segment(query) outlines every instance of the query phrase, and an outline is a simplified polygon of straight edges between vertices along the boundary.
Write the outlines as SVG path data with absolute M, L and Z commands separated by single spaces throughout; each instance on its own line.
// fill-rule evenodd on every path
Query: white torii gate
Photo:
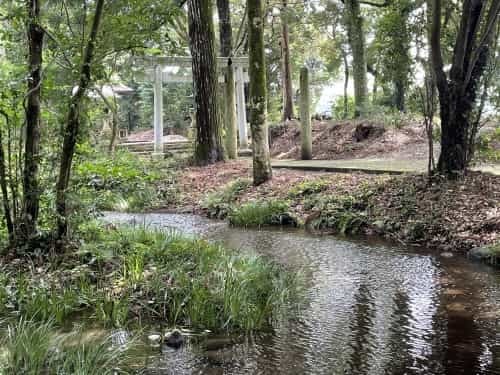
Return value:
M 154 116 L 153 120 L 154 132 L 154 154 L 163 154 L 163 96 L 162 91 L 163 83 L 172 82 L 192 82 L 192 75 L 176 76 L 164 68 L 171 67 L 192 68 L 192 57 L 173 57 L 147 57 L 142 60 L 150 65 L 153 69 L 151 76 L 154 86 Z M 248 66 L 248 57 L 233 57 L 231 66 L 234 70 L 235 82 L 236 108 L 240 149 L 248 149 L 246 108 L 245 101 L 244 84 L 249 81 L 247 72 Z M 217 62 L 219 69 L 228 67 L 228 58 L 218 57 Z M 219 76 L 219 81 L 224 82 L 224 78 Z

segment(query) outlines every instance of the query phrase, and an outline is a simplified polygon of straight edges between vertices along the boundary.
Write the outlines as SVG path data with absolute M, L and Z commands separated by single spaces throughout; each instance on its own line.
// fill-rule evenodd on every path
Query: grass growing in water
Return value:
M 52 269 L 50 265 L 34 270 L 28 267 L 20 271 L 12 269 L 10 274 L 21 273 L 20 277 L 11 277 L 0 286 L 0 298 L 7 300 L 4 316 L 27 315 L 31 320 L 42 322 L 49 320 L 62 327 L 71 316 L 77 313 L 108 326 L 126 326 L 147 321 L 159 320 L 170 325 L 179 325 L 215 331 L 232 330 L 250 331 L 267 327 L 280 317 L 297 292 L 297 283 L 295 277 L 281 267 L 257 255 L 238 253 L 200 239 L 139 227 L 125 227 L 108 231 L 95 224 L 87 223 L 80 234 L 83 244 L 75 257 L 58 265 L 57 269 Z
M 295 225 L 296 223 L 295 219 L 289 214 L 289 206 L 287 202 L 275 200 L 276 201 L 264 201 L 250 202 L 234 208 L 229 215 L 229 221 L 231 225 L 238 226 L 255 226 L 257 227 L 269 225 Z
M 56 333 L 51 322 L 37 322 L 22 317 L 15 323 L 9 323 L 5 329 L 6 333 L 0 341 L 0 344 L 4 351 L 0 357 L 0 373 L 7 375 L 23 374 L 28 375 L 51 374 L 64 375 L 68 374 L 77 375 L 100 374 L 106 375 L 126 373 L 119 368 L 123 368 L 127 355 L 126 347 L 112 347 L 109 339 L 104 339 L 93 342 L 82 342 L 80 332 L 62 335 Z

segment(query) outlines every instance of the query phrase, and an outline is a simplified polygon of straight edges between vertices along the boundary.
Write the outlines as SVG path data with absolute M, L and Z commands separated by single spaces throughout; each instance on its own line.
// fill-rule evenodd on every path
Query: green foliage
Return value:
M 64 326 L 75 313 L 109 327 L 121 327 L 130 325 L 136 321 L 145 321 L 159 320 L 170 325 L 181 325 L 216 331 L 227 330 L 254 330 L 266 327 L 280 317 L 284 307 L 296 293 L 296 280 L 284 269 L 254 254 L 240 254 L 196 238 L 184 237 L 178 234 L 148 229 L 144 227 L 106 230 L 104 226 L 89 223 L 81 227 L 79 235 L 83 244 L 74 260 L 60 264 L 55 271 L 50 268 L 34 273 L 26 270 L 17 277 L 0 278 L 0 297 L 4 316 L 26 316 L 31 322 L 49 322 L 56 326 Z
M 364 201 L 358 197 L 347 195 L 339 197 L 333 196 L 317 197 L 306 203 L 310 207 L 320 212 L 319 216 L 308 224 L 313 228 L 319 230 L 333 230 L 341 234 L 355 234 L 360 233 L 367 224 L 367 217 L 364 211 L 366 207 Z
M 327 190 L 330 185 L 330 182 L 324 179 L 309 179 L 301 182 L 294 186 L 289 190 L 288 194 L 291 198 L 295 198 L 307 196 L 319 193 Z
M 177 200 L 178 192 L 175 186 L 175 177 L 173 171 L 168 165 L 140 158 L 123 150 L 112 156 L 105 154 L 101 154 L 91 157 L 87 154 L 75 168 L 74 185 L 73 191 L 75 196 L 75 201 L 80 203 L 81 208 L 86 208 L 91 211 L 107 210 L 128 211 L 139 211 L 154 207 L 159 204 L 165 204 Z
M 344 112 L 344 97 L 342 96 L 338 96 L 335 100 L 332 107 L 332 111 L 333 117 L 337 120 L 341 120 L 345 119 Z M 354 97 L 352 96 L 348 96 L 348 103 L 347 118 L 351 118 L 354 116 L 355 106 Z
M 231 225 L 238 226 L 257 226 L 257 227 L 269 225 L 296 225 L 296 221 L 289 213 L 289 204 L 284 201 L 275 200 L 273 201 L 260 201 L 250 202 L 234 208 L 229 215 L 229 221 Z
M 240 178 L 230 183 L 221 191 L 208 194 L 202 203 L 202 207 L 207 211 L 209 217 L 213 218 L 222 219 L 226 218 L 230 212 L 232 206 L 243 192 L 251 186 L 251 181 L 248 179 L 242 179 Z
M 83 336 L 77 331 L 70 334 L 60 335 L 55 333 L 53 325 L 49 322 L 40 323 L 21 317 L 17 322 L 7 324 L 6 330 L 7 334 L 0 340 L 0 344 L 5 351 L 4 355 L 0 357 L 0 373 L 7 375 L 23 374 L 27 375 L 50 374 L 64 375 L 69 374 L 79 375 L 96 374 L 110 375 L 124 372 L 123 368 L 127 355 L 126 347 L 113 347 L 109 339 L 100 340 L 96 342 L 86 342 L 82 340 Z
M 119 278 L 106 281 L 110 285 L 115 285 L 113 297 L 98 302 L 104 320 L 115 320 L 117 315 L 124 314 L 124 310 L 146 304 L 148 309 L 142 309 L 140 313 L 151 318 L 164 320 L 173 325 L 179 324 L 215 330 L 232 329 L 252 330 L 261 328 L 277 316 L 279 308 L 285 303 L 293 285 L 290 275 L 279 267 L 274 265 L 255 255 L 238 255 L 221 247 L 202 240 L 183 237 L 177 234 L 148 230 L 144 228 L 126 228 L 113 232 L 98 246 L 114 256 L 108 264 L 116 263 L 122 265 Z M 89 248 L 90 253 L 95 251 Z
M 476 147 L 477 152 L 476 159 L 483 160 L 493 162 L 500 162 L 500 127 L 496 127 L 492 132 L 480 135 L 478 139 Z

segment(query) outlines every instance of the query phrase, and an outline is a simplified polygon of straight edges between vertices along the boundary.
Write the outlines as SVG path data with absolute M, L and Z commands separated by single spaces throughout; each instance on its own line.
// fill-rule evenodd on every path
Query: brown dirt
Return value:
M 401 159 L 427 159 L 427 143 L 424 129 L 422 125 L 417 123 L 409 124 L 399 129 L 385 127 L 385 131 L 379 132 L 374 132 L 365 139 L 358 142 L 354 137 L 357 127 L 361 125 L 370 126 L 379 129 L 384 128 L 383 124 L 368 120 L 354 121 L 319 121 L 313 120 L 313 158 L 319 160 L 355 159 L 360 158 Z M 271 156 L 278 159 L 298 159 L 300 155 L 300 123 L 296 121 L 291 121 L 271 128 Z
M 344 174 L 340 173 L 308 172 L 282 169 L 273 171 L 274 175 L 272 180 L 257 187 L 250 187 L 238 199 L 238 203 L 255 200 L 287 199 L 290 203 L 291 213 L 304 221 L 318 213 L 318 207 L 304 207 L 304 197 L 291 198 L 289 194 L 290 188 L 305 180 L 323 179 L 329 182 L 328 187 L 319 194 L 325 197 L 331 196 L 336 197 L 350 196 L 361 200 L 362 212 L 370 223 L 383 222 L 388 229 L 383 229 L 370 225 L 366 228 L 367 233 L 375 233 L 403 243 L 412 243 L 449 251 L 465 251 L 474 247 L 498 242 L 500 238 L 500 177 L 484 173 L 475 172 L 458 181 L 429 181 L 425 175 L 412 175 L 392 177 L 385 175 L 372 175 L 361 173 Z M 179 174 L 178 181 L 181 197 L 177 205 L 168 208 L 177 211 L 203 213 L 202 204 L 204 198 L 208 193 L 221 190 L 229 183 L 238 178 L 251 178 L 251 166 L 249 161 L 241 160 L 212 165 L 207 167 L 191 167 L 183 169 Z M 416 237 L 415 226 L 420 228 Z M 374 192 L 368 195 L 364 194 L 367 190 Z

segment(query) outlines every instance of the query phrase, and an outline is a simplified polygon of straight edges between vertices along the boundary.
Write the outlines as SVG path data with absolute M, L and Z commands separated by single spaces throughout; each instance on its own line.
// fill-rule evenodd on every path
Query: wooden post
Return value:
M 156 65 L 154 72 L 154 91 L 153 89 L 154 97 L 154 155 L 163 155 L 163 106 L 162 83 L 163 77 L 161 65 Z
M 303 67 L 300 71 L 300 94 L 301 130 L 301 156 L 302 160 L 312 160 L 312 132 L 311 128 L 310 105 L 309 82 L 308 71 L 307 67 Z
M 236 89 L 237 111 L 237 115 L 239 134 L 239 145 L 240 149 L 248 149 L 247 125 L 246 110 L 245 100 L 244 83 L 244 77 L 243 70 L 242 66 L 237 66 L 235 70 L 236 72 Z

